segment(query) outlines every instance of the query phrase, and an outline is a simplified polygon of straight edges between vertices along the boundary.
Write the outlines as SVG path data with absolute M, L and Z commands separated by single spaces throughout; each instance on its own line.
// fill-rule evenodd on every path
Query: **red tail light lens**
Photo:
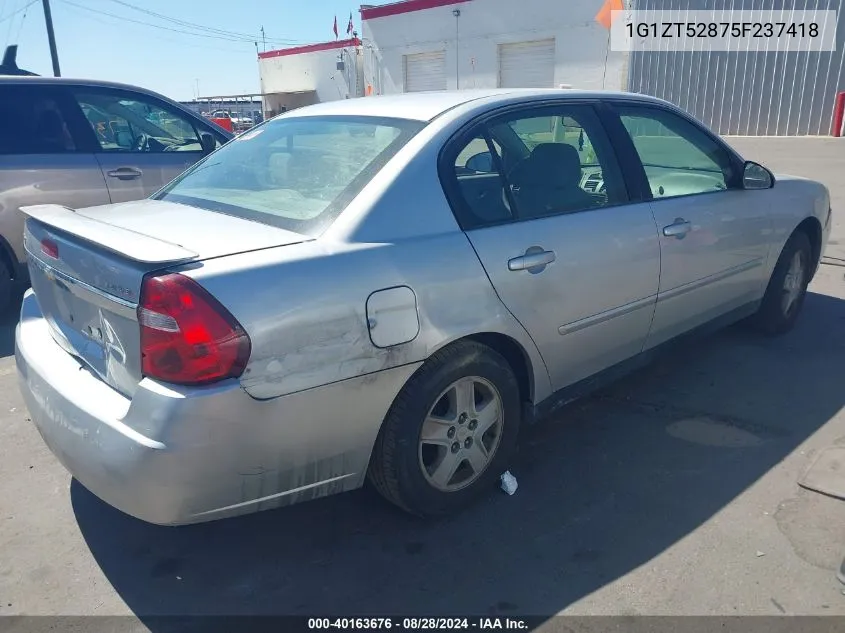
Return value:
M 250 339 L 235 318 L 201 286 L 189 278 L 179 274 L 167 274 L 160 276 L 152 276 L 144 278 L 138 310 L 143 374 L 166 382 L 189 385 L 204 384 L 241 375 L 248 361 L 251 349 Z
M 58 259 L 59 252 L 58 250 L 58 246 L 54 240 L 48 238 L 44 238 L 41 242 L 41 250 L 44 254 L 53 259 Z

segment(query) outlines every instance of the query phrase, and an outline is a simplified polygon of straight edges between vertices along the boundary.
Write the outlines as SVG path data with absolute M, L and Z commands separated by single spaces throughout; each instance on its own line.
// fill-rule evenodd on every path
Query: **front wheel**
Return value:
M 797 231 L 787 241 L 777 262 L 758 312 L 752 320 L 757 328 L 766 334 L 775 335 L 786 333 L 793 328 L 803 305 L 812 270 L 812 248 L 808 237 L 803 231 Z
M 470 341 L 463 341 L 437 352 L 415 373 L 397 397 L 387 415 L 375 445 L 369 472 L 370 480 L 384 497 L 411 513 L 421 515 L 441 515 L 456 511 L 493 486 L 505 469 L 516 443 L 521 415 L 519 388 L 511 367 L 501 355 L 486 346 Z

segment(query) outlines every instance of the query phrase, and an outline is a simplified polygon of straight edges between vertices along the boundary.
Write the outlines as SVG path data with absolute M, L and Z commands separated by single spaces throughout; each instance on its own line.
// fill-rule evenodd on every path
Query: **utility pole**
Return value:
M 51 13 L 49 0 L 42 0 L 46 27 L 52 62 L 53 72 L 55 77 L 61 77 L 56 44 Z
M 263 51 L 267 52 L 266 51 L 266 36 L 265 31 L 263 26 L 261 26 L 260 33 L 261 31 L 263 46 Z
M 459 81 L 460 81 L 460 70 L 459 33 L 459 21 L 461 14 L 461 9 L 456 9 L 452 12 L 456 19 L 456 47 L 455 51 L 456 57 L 456 89 L 460 89 Z

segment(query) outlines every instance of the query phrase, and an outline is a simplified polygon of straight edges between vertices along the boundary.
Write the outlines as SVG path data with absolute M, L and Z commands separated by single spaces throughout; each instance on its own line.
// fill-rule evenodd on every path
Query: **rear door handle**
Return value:
M 108 171 L 106 175 L 123 180 L 129 180 L 138 178 L 142 176 L 142 171 L 138 169 L 130 167 L 122 167 Z
M 671 224 L 663 228 L 663 235 L 667 237 L 675 237 L 678 239 L 682 239 L 691 231 L 692 227 L 691 223 L 682 218 L 679 217 Z
M 511 271 L 517 271 L 526 270 L 533 273 L 541 272 L 549 264 L 555 261 L 556 257 L 554 251 L 546 251 L 539 247 L 532 247 L 527 250 L 525 254 L 508 260 L 508 269 Z

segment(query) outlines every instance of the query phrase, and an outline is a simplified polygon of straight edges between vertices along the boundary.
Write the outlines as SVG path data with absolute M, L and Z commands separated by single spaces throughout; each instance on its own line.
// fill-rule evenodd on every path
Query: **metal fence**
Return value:
M 631 53 L 628 62 L 628 90 L 662 98 L 684 108 L 720 134 L 789 136 L 796 135 L 829 135 L 836 92 L 845 90 L 845 0 L 627 0 L 628 9 L 660 11 L 715 10 L 720 11 L 759 10 L 782 10 L 787 18 L 792 10 L 815 12 L 837 10 L 836 50 L 832 52 L 790 52 L 779 50 L 771 40 L 759 39 L 755 47 L 736 51 L 639 51 Z
M 209 114 L 215 111 L 224 110 L 234 115 L 243 116 L 247 116 L 255 118 L 256 114 L 260 115 L 262 108 L 262 104 L 261 100 L 254 100 L 250 101 L 246 100 L 193 100 L 191 101 L 182 101 L 180 104 L 198 114 Z

